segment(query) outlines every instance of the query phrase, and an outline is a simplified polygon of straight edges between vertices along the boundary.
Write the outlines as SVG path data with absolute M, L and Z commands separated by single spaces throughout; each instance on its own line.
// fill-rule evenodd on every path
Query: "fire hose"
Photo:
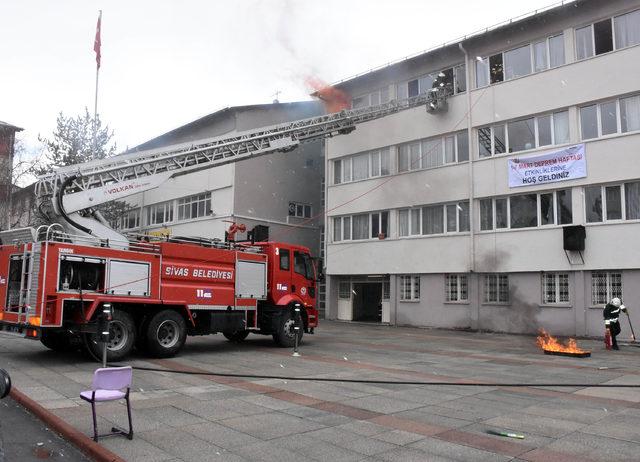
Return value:
M 452 386 L 475 387 L 481 386 L 498 387 L 545 387 L 586 388 L 590 387 L 597 388 L 640 388 L 640 384 L 596 384 L 574 383 L 502 383 L 480 382 L 462 382 L 440 381 L 436 382 L 416 381 L 393 381 L 360 379 L 301 377 L 268 375 L 227 373 L 203 371 L 188 371 L 171 369 L 136 366 L 131 366 L 133 370 L 167 373 L 235 378 L 262 379 L 268 379 L 290 381 L 306 381 L 368 384 L 401 385 L 442 386 Z M 108 364 L 109 367 L 122 367 L 128 365 L 122 364 Z

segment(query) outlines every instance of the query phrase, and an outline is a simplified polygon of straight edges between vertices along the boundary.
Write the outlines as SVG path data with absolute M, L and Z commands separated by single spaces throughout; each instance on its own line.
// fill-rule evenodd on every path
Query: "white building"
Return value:
M 631 318 L 640 323 L 640 278 L 640 72 L 640 0 L 590 1 L 571 2 L 523 17 L 422 54 L 339 83 L 338 87 L 352 95 L 354 107 L 415 95 L 444 83 L 449 90 L 448 110 L 430 113 L 419 107 L 361 125 L 351 134 L 326 141 L 327 251 L 328 317 L 406 325 L 530 332 L 544 326 L 554 334 L 603 335 L 602 305 L 613 296 L 620 296 L 631 309 Z M 563 227 L 585 226 L 585 251 L 564 250 Z M 514 184 L 517 174 L 530 175 L 535 167 L 548 167 L 532 175 L 537 182 Z M 526 158 L 553 152 L 552 161 L 535 164 Z
M 245 225 L 248 232 L 258 225 L 267 226 L 269 240 L 283 241 L 307 246 L 313 255 L 319 255 L 321 248 L 321 229 L 324 221 L 321 209 L 324 161 L 321 142 L 309 142 L 288 153 L 277 153 L 175 177 L 156 189 L 126 199 L 134 208 L 124 215 L 114 226 L 123 231 L 223 239 L 232 222 Z M 322 105 L 315 102 L 297 102 L 233 107 L 224 109 L 194 121 L 144 143 L 134 149 L 145 150 L 180 144 L 191 144 L 208 138 L 233 135 L 240 132 L 316 116 L 323 113 Z M 245 239 L 248 233 L 238 233 L 235 240 Z

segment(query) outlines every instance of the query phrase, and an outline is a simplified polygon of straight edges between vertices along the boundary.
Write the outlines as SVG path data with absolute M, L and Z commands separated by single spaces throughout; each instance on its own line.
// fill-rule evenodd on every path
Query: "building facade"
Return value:
M 531 333 L 542 327 L 557 335 L 603 335 L 602 307 L 612 296 L 619 296 L 630 309 L 631 320 L 640 321 L 640 271 L 640 133 L 640 0 L 589 1 L 568 2 L 337 84 L 352 96 L 354 108 L 412 96 L 444 85 L 448 92 L 447 109 L 433 112 L 418 107 L 360 125 L 353 133 L 326 142 L 327 214 L 326 261 L 328 318 L 420 326 Z M 623 322 L 623 336 L 629 335 L 628 323 Z M 580 245 L 582 231 L 586 237 L 583 251 Z
M 320 239 L 323 223 L 321 207 L 324 167 L 322 142 L 309 142 L 288 153 L 276 153 L 175 177 L 157 188 L 128 198 L 119 218 L 111 225 L 122 231 L 166 235 L 225 239 L 225 233 L 233 223 L 245 225 L 248 232 L 258 225 L 267 226 L 269 240 L 282 241 L 307 246 L 313 255 L 318 256 L 322 248 Z M 231 136 L 237 133 L 323 114 L 322 105 L 315 102 L 297 102 L 233 107 L 216 112 L 141 144 L 136 150 L 160 149 L 170 146 L 198 143 L 209 138 Z M 247 232 L 236 234 L 235 240 L 247 239 Z

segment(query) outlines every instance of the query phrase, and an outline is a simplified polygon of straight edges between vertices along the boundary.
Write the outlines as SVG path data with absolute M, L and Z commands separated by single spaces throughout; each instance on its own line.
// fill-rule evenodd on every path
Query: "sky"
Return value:
M 93 47 L 98 11 L 102 10 L 102 57 L 99 77 L 98 114 L 113 131 L 118 153 L 177 127 L 228 106 L 270 103 L 277 96 L 280 102 L 308 100 L 310 91 L 304 83 L 308 75 L 334 82 L 419 52 L 511 18 L 550 5 L 554 0 L 458 0 L 454 2 L 423 0 L 160 0 L 0 0 L 0 57 L 0 120 L 25 128 L 20 135 L 30 152 L 39 150 L 38 135 L 51 137 L 59 112 L 71 117 L 94 109 L 96 62 Z

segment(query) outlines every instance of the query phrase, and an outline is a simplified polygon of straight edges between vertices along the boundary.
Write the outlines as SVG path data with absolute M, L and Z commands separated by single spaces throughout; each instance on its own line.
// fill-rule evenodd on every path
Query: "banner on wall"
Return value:
M 509 187 L 511 188 L 571 180 L 579 178 L 583 178 L 587 176 L 586 169 L 585 144 L 579 144 L 555 151 L 529 157 L 513 158 L 508 160 Z

